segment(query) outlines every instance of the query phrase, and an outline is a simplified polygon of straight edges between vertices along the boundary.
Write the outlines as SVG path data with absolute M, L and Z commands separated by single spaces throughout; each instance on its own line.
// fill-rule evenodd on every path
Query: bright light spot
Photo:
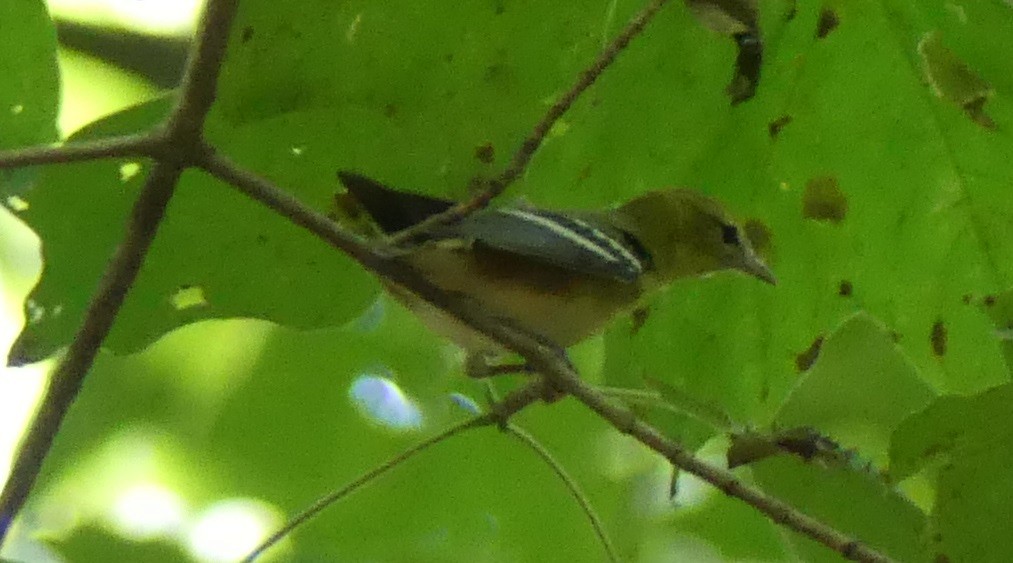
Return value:
M 192 556 L 199 561 L 209 563 L 230 562 L 242 559 L 282 523 L 282 518 L 279 511 L 262 502 L 251 499 L 240 498 L 221 501 L 214 504 L 201 513 L 194 522 L 188 537 L 188 548 Z
M 290 152 L 295 156 L 301 156 L 304 152 L 304 147 L 291 147 Z
M 16 104 L 16 105 L 11 106 L 10 111 L 12 115 L 17 115 L 21 114 L 24 110 L 24 105 L 20 104 Z
M 201 287 L 197 286 L 188 286 L 179 288 L 170 298 L 170 302 L 176 310 L 180 310 L 207 305 L 208 303 Z
M 110 6 L 126 25 L 156 34 L 174 35 L 188 32 L 193 28 L 203 0 L 148 0 L 141 2 L 134 0 L 116 0 L 108 2 Z
M 469 397 L 460 393 L 451 393 L 450 398 L 453 403 L 466 411 L 470 414 L 476 415 L 481 414 L 482 410 L 480 406 L 475 401 Z
M 182 499 L 172 490 L 161 485 L 152 483 L 146 483 L 134 486 L 125 490 L 115 499 L 110 516 L 111 524 L 120 535 L 135 540 L 143 540 L 161 536 L 171 536 L 179 529 L 185 518 L 185 510 Z
M 422 422 L 422 414 L 414 402 L 403 392 L 399 386 L 388 378 L 371 375 L 363 375 L 356 379 L 350 387 L 349 392 L 350 399 L 358 406 L 363 415 L 377 423 L 392 429 L 404 430 L 421 428 Z
M 130 162 L 121 165 L 119 169 L 121 182 L 127 182 L 139 173 L 141 169 L 141 164 L 134 162 Z
M 16 212 L 21 212 L 27 210 L 29 207 L 29 203 L 25 200 L 15 195 L 12 195 L 7 198 L 6 203 L 7 207 Z
M 33 324 L 39 322 L 45 315 L 45 308 L 32 299 L 28 299 L 25 304 L 26 316 L 26 324 Z

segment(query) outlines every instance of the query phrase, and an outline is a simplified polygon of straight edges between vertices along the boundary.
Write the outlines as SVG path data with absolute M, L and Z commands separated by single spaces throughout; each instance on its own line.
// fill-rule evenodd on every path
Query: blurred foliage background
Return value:
M 811 462 L 780 454 L 735 470 L 744 478 L 904 561 L 999 561 L 1013 555 L 1004 527 L 1013 515 L 1013 481 L 1008 474 L 1009 344 L 1013 225 L 1012 169 L 1013 9 L 1002 1 L 767 2 L 759 10 L 765 60 L 755 97 L 733 107 L 725 93 L 737 53 L 734 42 L 700 24 L 681 2 L 671 3 L 552 131 L 523 179 L 505 195 L 563 208 L 605 206 L 661 185 L 691 185 L 718 196 L 770 237 L 764 247 L 781 283 L 774 289 L 731 274 L 680 283 L 655 299 L 646 318 L 626 319 L 571 352 L 586 378 L 598 384 L 658 391 L 667 403 L 640 413 L 715 463 L 723 463 L 731 430 L 811 427 L 841 443 L 841 450 Z M 2 556 L 15 561 L 233 561 L 312 500 L 468 414 L 470 404 L 484 404 L 484 386 L 462 377 L 458 355 L 381 294 L 375 281 L 327 246 L 196 172 L 187 172 L 130 297 L 54 447 L 36 492 Z M 461 198 L 475 179 L 496 175 L 543 112 L 642 4 L 632 0 L 533 1 L 484 0 L 444 9 L 408 0 L 284 3 L 243 1 L 207 133 L 227 154 L 323 211 L 329 208 L 339 168 L 356 169 L 390 184 Z M 604 556 L 589 524 L 557 477 L 528 448 L 491 428 L 443 443 L 332 508 L 266 555 L 267 561 L 592 561 Z M 165 117 L 198 7 L 197 2 L 51 2 L 8 0 L 0 10 L 0 60 L 10 79 L 0 84 L 0 148 L 143 131 Z M 1 335 L 23 365 L 0 374 L 0 447 L 8 460 L 52 360 L 74 331 L 146 172 L 147 162 L 113 160 L 18 170 L 0 175 L 6 210 L 0 218 L 5 321 Z M 583 487 L 625 559 L 637 561 L 833 561 L 837 556 L 684 475 L 670 497 L 672 471 L 660 460 L 569 400 L 526 410 L 516 419 L 551 451 Z M 687 400 L 732 422 L 730 428 L 712 427 L 685 413 Z

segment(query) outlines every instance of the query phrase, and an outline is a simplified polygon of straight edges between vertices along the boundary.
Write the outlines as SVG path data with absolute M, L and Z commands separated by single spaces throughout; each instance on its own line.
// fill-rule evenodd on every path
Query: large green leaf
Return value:
M 314 328 L 345 323 L 362 311 L 377 288 L 365 272 L 329 246 L 248 199 L 193 170 L 184 175 L 143 268 L 105 345 L 116 351 L 135 351 L 175 327 L 201 319 L 231 317 L 260 317 L 302 328 Z M 45 263 L 44 277 L 29 299 L 27 326 L 11 354 L 12 360 L 32 361 L 48 355 L 71 339 L 105 264 L 122 235 L 128 210 L 144 181 L 148 163 L 119 159 L 89 162 L 45 169 L 36 187 L 24 197 L 30 205 L 20 215 L 42 238 Z M 256 161 L 259 171 L 280 178 L 303 198 L 325 209 L 334 190 L 334 157 L 345 152 L 337 142 L 331 151 L 308 150 L 304 155 L 293 149 L 304 145 L 317 131 L 349 123 L 329 116 L 299 114 L 218 133 L 223 149 L 241 161 Z M 146 130 L 166 115 L 167 98 L 119 113 L 89 127 L 73 137 L 75 141 Z M 362 145 L 372 149 L 366 129 L 355 129 L 363 134 Z
M 939 392 L 969 392 L 1007 380 L 1007 370 L 988 317 L 975 305 L 983 296 L 1013 285 L 1013 194 L 1010 168 L 1002 164 L 1012 152 L 1009 59 L 996 58 L 994 49 L 1013 49 L 1013 34 L 998 31 L 1013 28 L 1013 10 L 998 2 L 976 4 L 967 10 L 946 8 L 942 2 L 884 3 L 831 3 L 840 24 L 822 39 L 816 36 L 819 3 L 799 3 L 795 17 L 768 35 L 763 76 L 756 98 L 733 108 L 718 110 L 719 97 L 664 81 L 670 73 L 649 70 L 649 65 L 673 64 L 652 35 L 634 46 L 594 94 L 600 102 L 560 140 L 547 146 L 529 175 L 529 186 L 566 166 L 583 194 L 621 183 L 645 186 L 671 182 L 697 185 L 724 198 L 745 215 L 759 218 L 773 234 L 770 258 L 780 283 L 775 289 L 725 275 L 705 282 L 681 282 L 657 302 L 634 342 L 633 363 L 616 362 L 614 372 L 635 369 L 668 380 L 721 405 L 738 421 L 768 422 L 798 377 L 795 358 L 855 311 L 866 311 L 886 325 L 923 378 Z M 941 30 L 942 43 L 995 91 L 984 109 L 996 127 L 983 127 L 949 99 L 938 97 L 924 78 L 918 42 L 932 30 Z M 840 191 L 845 203 L 840 221 L 805 215 L 806 200 L 819 197 L 819 190 Z M 697 69 L 704 46 L 679 60 L 680 69 Z M 651 29 L 663 36 L 664 19 Z M 637 53 L 653 47 L 652 56 L 640 58 Z M 615 146 L 638 146 L 639 150 L 617 151 Z
M 930 519 L 931 531 L 927 536 L 935 560 L 966 561 L 1002 560 L 1013 552 L 1013 543 L 1004 531 L 1013 515 L 1013 507 L 1008 501 L 1013 495 L 1013 482 L 1009 477 L 1009 468 L 1013 461 L 1009 445 L 1013 435 L 1008 422 L 1013 402 L 1013 386 L 1004 385 L 970 397 L 941 397 L 923 411 L 908 418 L 894 434 L 891 446 L 891 468 L 897 478 L 903 478 L 924 468 L 932 467 L 936 476 L 936 496 Z
M 59 71 L 56 58 L 56 32 L 45 5 L 41 0 L 9 0 L 0 4 L 0 48 L 3 78 L 0 82 L 0 149 L 50 142 L 57 138 L 56 119 L 59 102 Z

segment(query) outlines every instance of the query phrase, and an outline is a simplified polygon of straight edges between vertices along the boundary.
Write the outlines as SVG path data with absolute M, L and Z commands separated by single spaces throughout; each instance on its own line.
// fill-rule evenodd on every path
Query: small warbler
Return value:
M 644 297 L 678 279 L 726 269 L 737 269 L 774 285 L 774 274 L 754 251 L 746 235 L 716 200 L 689 189 L 675 188 L 647 192 L 610 211 L 549 211 L 523 205 L 478 210 L 457 223 L 439 226 L 425 233 L 423 241 L 408 248 L 403 258 L 438 287 L 470 299 L 490 315 L 562 349 L 601 331 L 614 316 L 640 306 Z M 342 171 L 337 174 L 349 193 L 352 207 L 365 214 L 382 233 L 395 233 L 453 206 L 455 202 L 392 189 L 356 173 Z M 459 344 L 472 356 L 498 355 L 503 348 L 402 288 L 387 283 L 387 289 L 435 331 Z

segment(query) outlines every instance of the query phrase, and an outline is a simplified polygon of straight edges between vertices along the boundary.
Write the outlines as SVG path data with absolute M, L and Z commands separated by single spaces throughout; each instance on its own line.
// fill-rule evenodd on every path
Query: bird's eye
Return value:
M 740 241 L 738 228 L 733 225 L 723 224 L 721 225 L 722 233 L 722 240 L 724 244 L 731 245 L 739 245 Z

